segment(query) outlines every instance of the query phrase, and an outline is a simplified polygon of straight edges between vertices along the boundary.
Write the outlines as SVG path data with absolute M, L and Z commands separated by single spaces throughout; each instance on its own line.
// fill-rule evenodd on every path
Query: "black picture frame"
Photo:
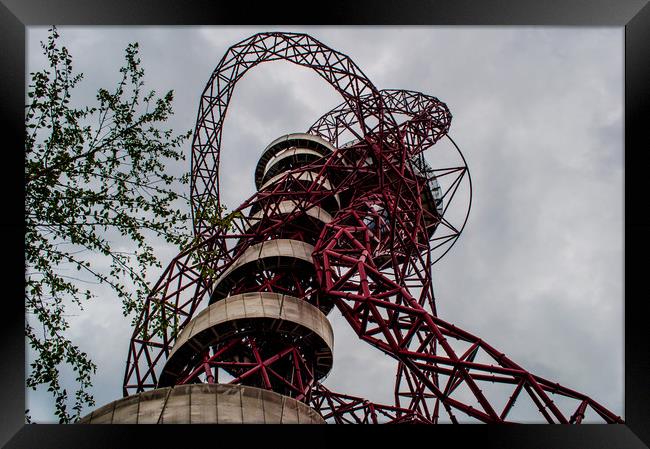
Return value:
M 199 444 L 202 439 L 224 444 L 233 442 L 254 444 L 253 439 L 273 442 L 277 445 L 334 445 L 351 444 L 350 436 L 369 445 L 371 440 L 383 441 L 390 436 L 404 439 L 403 444 L 441 444 L 441 438 L 463 445 L 474 443 L 483 447 L 598 448 L 641 448 L 650 445 L 650 342 L 646 328 L 647 314 L 645 281 L 648 263 L 644 261 L 650 251 L 650 208 L 646 206 L 648 155 L 650 139 L 644 120 L 650 107 L 650 7 L 647 0 L 483 0 L 411 0 L 392 3 L 388 0 L 327 1 L 322 3 L 289 1 L 260 3 L 160 0 L 155 2 L 46 0 L 0 0 L 0 71 L 2 75 L 0 107 L 4 129 L 2 141 L 5 170 L 0 179 L 5 211 L 0 219 L 5 253 L 2 275 L 6 295 L 3 307 L 0 372 L 2 399 L 0 427 L 0 443 L 12 448 L 125 447 L 166 447 L 176 440 L 184 447 Z M 219 25 L 223 24 L 324 25 L 521 25 L 610 26 L 625 27 L 625 254 L 624 258 L 625 278 L 625 425 L 552 426 L 548 425 L 504 426 L 419 426 L 406 429 L 387 426 L 370 427 L 330 426 L 291 427 L 259 426 L 253 431 L 247 426 L 129 426 L 125 425 L 95 426 L 24 425 L 25 393 L 25 363 L 24 308 L 18 299 L 24 292 L 24 250 L 23 155 L 19 148 L 23 146 L 25 74 L 25 26 L 53 24 L 61 25 Z

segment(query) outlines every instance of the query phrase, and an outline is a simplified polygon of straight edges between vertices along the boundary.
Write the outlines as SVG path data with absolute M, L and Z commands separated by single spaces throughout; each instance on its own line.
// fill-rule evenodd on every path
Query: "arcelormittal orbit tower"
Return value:
M 446 105 L 432 96 L 406 90 L 378 90 L 349 57 L 302 33 L 259 33 L 232 46 L 218 64 L 202 94 L 192 148 L 191 197 L 195 236 L 193 243 L 173 259 L 151 291 L 130 342 L 123 391 L 125 397 L 97 409 L 80 421 L 94 423 L 364 423 L 511 422 L 518 406 L 550 423 L 581 423 L 587 413 L 610 424 L 623 421 L 588 396 L 531 373 L 481 339 L 441 319 L 436 313 L 430 267 L 450 249 L 465 225 L 471 200 L 471 184 L 464 158 L 448 134 L 452 117 Z M 219 166 L 224 118 L 236 84 L 248 70 L 263 62 L 283 60 L 314 70 L 341 95 L 343 103 L 317 120 L 307 132 L 280 136 L 263 150 L 254 174 L 257 193 L 226 215 L 219 199 Z M 329 390 L 321 383 L 333 366 L 334 335 L 326 314 L 336 307 L 360 339 L 397 361 L 393 405 L 384 405 Z

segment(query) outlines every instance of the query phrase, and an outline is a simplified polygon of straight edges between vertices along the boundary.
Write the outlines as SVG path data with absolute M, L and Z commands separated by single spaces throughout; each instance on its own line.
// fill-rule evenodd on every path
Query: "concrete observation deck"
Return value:
M 232 296 L 212 304 L 202 311 L 185 326 L 179 335 L 160 376 L 159 386 L 169 386 L 177 382 L 181 372 L 195 356 L 208 348 L 235 336 L 239 337 L 260 332 L 272 333 L 294 341 L 298 341 L 304 352 L 309 353 L 314 361 L 314 374 L 318 380 L 324 376 L 332 369 L 334 335 L 328 319 L 319 309 L 300 299 L 287 295 L 269 292 L 253 292 Z
M 294 399 L 266 390 L 248 386 L 224 384 L 191 384 L 157 389 L 116 400 L 97 409 L 79 420 L 78 424 L 325 424 L 323 418 L 310 407 Z

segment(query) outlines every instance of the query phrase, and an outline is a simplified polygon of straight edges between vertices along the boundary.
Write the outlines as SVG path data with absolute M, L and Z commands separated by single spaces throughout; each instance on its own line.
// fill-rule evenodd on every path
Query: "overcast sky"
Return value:
M 85 74 L 75 98 L 82 103 L 94 101 L 98 87 L 114 87 L 127 43 L 139 41 L 147 87 L 162 93 L 173 88 L 175 117 L 168 124 L 179 132 L 194 128 L 199 99 L 210 74 L 229 46 L 259 31 L 305 31 L 329 46 L 350 56 L 379 89 L 392 88 L 414 90 L 435 96 L 447 104 L 453 115 L 450 133 L 465 155 L 473 179 L 474 199 L 468 223 L 456 246 L 432 269 L 439 316 L 484 339 L 527 370 L 589 395 L 620 416 L 623 412 L 623 28 L 494 27 L 60 27 L 61 39 L 74 57 L 74 69 Z M 222 146 L 221 187 L 224 202 L 232 209 L 254 192 L 253 169 L 264 146 L 282 134 L 305 131 L 317 118 L 342 101 L 335 91 L 312 72 L 282 61 L 257 66 L 238 83 L 226 119 Z M 98 365 L 93 391 L 98 407 L 120 397 L 131 329 L 118 301 L 109 290 L 96 289 L 99 297 L 72 321 L 71 337 Z M 337 310 L 329 315 L 335 331 L 334 368 L 324 383 L 329 389 L 391 404 L 395 363 L 387 356 L 359 341 Z M 36 422 L 56 422 L 49 394 L 28 390 L 28 408 Z M 30 27 L 27 34 L 28 72 L 40 69 L 44 62 L 38 41 L 46 39 L 47 28 Z M 177 251 L 160 245 L 157 253 L 165 266 Z M 189 171 L 190 143 L 186 144 L 187 161 L 169 168 L 174 173 Z

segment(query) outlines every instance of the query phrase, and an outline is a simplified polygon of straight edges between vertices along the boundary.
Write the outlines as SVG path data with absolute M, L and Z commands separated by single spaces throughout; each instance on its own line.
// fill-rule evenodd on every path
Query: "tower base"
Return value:
M 192 384 L 157 389 L 116 400 L 97 409 L 79 420 L 80 424 L 220 424 L 325 424 L 323 418 L 310 407 L 294 399 L 266 390 L 247 386 L 224 384 Z

